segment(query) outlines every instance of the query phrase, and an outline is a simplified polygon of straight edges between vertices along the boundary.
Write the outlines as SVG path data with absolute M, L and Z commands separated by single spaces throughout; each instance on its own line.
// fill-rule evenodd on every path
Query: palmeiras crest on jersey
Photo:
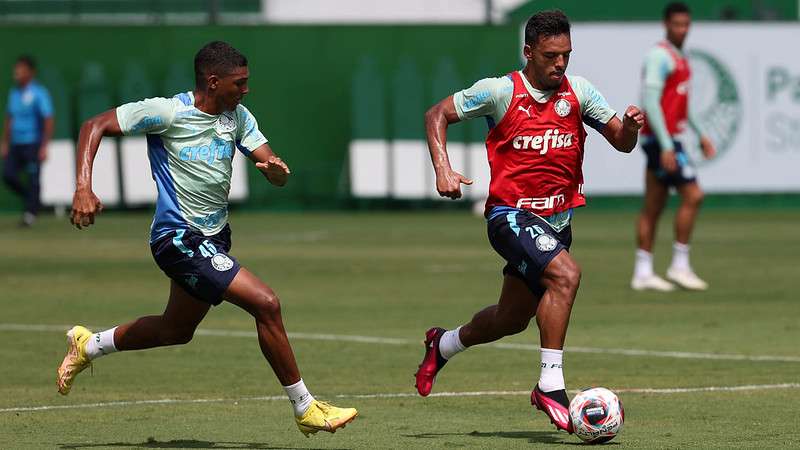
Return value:
M 221 253 L 217 253 L 211 257 L 211 262 L 213 267 L 218 271 L 225 271 L 230 270 L 233 266 L 233 261 L 226 255 Z
M 535 244 L 538 249 L 543 252 L 548 252 L 553 250 L 557 247 L 558 242 L 554 237 L 548 234 L 542 234 L 537 236 L 535 240 Z
M 558 100 L 554 103 L 554 109 L 556 113 L 559 117 L 565 117 L 570 114 L 571 108 L 571 103 L 567 100 L 562 98 Z
M 236 124 L 232 116 L 228 113 L 224 113 L 219 116 L 216 125 L 216 130 L 221 133 L 231 132 L 236 129 Z

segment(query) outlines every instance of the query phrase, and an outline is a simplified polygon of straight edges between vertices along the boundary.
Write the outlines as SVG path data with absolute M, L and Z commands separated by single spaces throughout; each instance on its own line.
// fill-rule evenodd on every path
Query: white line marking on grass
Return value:
M 259 397 L 225 398 L 187 399 L 162 399 L 104 402 L 64 405 L 52 405 L 25 407 L 16 407 L 0 409 L 0 413 L 29 412 L 70 409 L 115 407 L 145 405 L 186 404 L 215 403 L 231 403 L 251 401 L 286 401 L 286 396 L 261 396 Z M 800 389 L 800 383 L 783 383 L 781 384 L 721 386 L 679 388 L 625 388 L 613 389 L 618 393 L 665 394 L 696 393 L 707 392 L 730 392 L 779 389 Z M 447 397 L 451 398 L 530 395 L 530 391 L 477 391 L 432 393 L 429 397 Z M 356 394 L 340 394 L 332 397 L 339 399 L 371 399 L 394 398 L 421 398 L 416 392 L 397 392 L 395 393 Z M 571 390 L 573 394 L 579 390 Z
M 578 353 L 599 354 L 686 359 L 773 362 L 783 362 L 800 363 L 800 356 L 728 354 L 699 352 L 660 351 L 636 349 L 578 347 L 569 346 L 564 349 L 568 352 Z M 348 335 L 289 332 L 288 336 L 293 339 L 302 340 L 349 342 L 369 344 L 402 345 L 417 345 L 423 342 L 408 339 L 353 335 Z M 71 327 L 66 325 L 4 324 L 0 323 L 0 331 L 20 331 L 65 332 Z M 253 331 L 247 331 L 198 328 L 194 334 L 201 336 L 232 337 L 243 338 L 255 338 L 257 334 Z M 485 346 L 503 349 L 533 351 L 539 351 L 539 346 L 530 344 L 508 343 L 493 343 Z M 100 330 L 105 327 L 93 327 Z

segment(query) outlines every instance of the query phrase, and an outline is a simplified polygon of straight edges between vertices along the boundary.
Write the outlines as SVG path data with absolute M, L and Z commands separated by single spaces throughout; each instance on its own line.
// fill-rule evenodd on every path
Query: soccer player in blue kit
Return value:
M 205 45 L 195 56 L 196 89 L 170 98 L 153 98 L 120 106 L 92 118 L 83 124 L 79 135 L 77 181 L 71 216 L 72 222 L 79 230 L 93 224 L 103 205 L 92 191 L 92 164 L 103 136 L 146 134 L 152 173 L 158 189 L 158 198 L 150 238 L 150 245 L 155 261 L 171 280 L 169 300 L 163 314 L 146 316 L 98 333 L 77 325 L 67 332 L 68 352 L 58 370 L 57 384 L 60 394 L 68 394 L 76 376 L 97 358 L 110 353 L 188 343 L 210 307 L 225 300 L 242 308 L 254 317 L 261 350 L 286 392 L 293 407 L 298 428 L 306 435 L 320 431 L 334 432 L 354 419 L 358 413 L 354 408 L 341 408 L 316 400 L 308 391 L 301 377 L 282 322 L 279 299 L 273 290 L 230 255 L 231 237 L 227 208 L 233 157 L 236 149 L 252 160 L 268 181 L 277 186 L 284 186 L 290 173 L 288 166 L 272 151 L 251 113 L 240 102 L 248 92 L 249 73 L 246 58 L 227 43 L 216 41 Z

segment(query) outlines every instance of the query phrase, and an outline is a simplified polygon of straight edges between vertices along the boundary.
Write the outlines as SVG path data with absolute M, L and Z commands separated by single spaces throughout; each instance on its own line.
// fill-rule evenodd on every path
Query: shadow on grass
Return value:
M 507 431 L 485 432 L 474 431 L 467 433 L 426 433 L 403 435 L 407 437 L 422 439 L 434 439 L 438 438 L 460 436 L 478 438 L 494 438 L 517 439 L 524 439 L 529 441 L 529 443 L 543 443 L 562 444 L 566 443 L 561 440 L 563 436 L 553 431 Z
M 485 432 L 473 431 L 469 433 L 425 433 L 404 435 L 402 436 L 421 439 L 432 439 L 457 436 L 464 437 L 487 438 L 524 439 L 532 444 L 537 443 L 584 446 L 588 445 L 575 438 L 565 441 L 561 440 L 568 436 L 554 431 L 507 431 Z M 619 445 L 618 441 L 601 444 L 603 446 L 610 446 Z M 491 446 L 496 447 L 496 445 Z
M 164 441 L 160 441 L 149 437 L 147 441 L 138 443 L 130 442 L 88 443 L 70 443 L 60 444 L 60 449 L 110 448 L 119 447 L 170 449 L 200 448 L 205 449 L 256 449 L 275 450 L 279 449 L 302 450 L 315 450 L 319 447 L 295 447 L 275 446 L 267 443 L 249 442 L 216 442 L 187 439 L 183 439 Z

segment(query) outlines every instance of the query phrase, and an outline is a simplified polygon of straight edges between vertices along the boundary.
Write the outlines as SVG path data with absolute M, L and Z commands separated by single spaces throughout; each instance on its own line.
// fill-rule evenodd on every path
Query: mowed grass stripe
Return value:
M 579 353 L 602 354 L 611 354 L 615 355 L 670 358 L 768 362 L 800 362 L 800 356 L 755 355 L 670 351 L 659 351 L 636 349 L 577 347 L 567 346 L 564 351 Z M 293 339 L 302 340 L 331 341 L 351 342 L 367 344 L 406 345 L 419 344 L 415 340 L 371 336 L 289 332 L 288 336 Z M 7 324 L 0 324 L 0 331 L 41 332 L 65 332 L 72 327 L 65 325 Z M 200 329 L 196 330 L 195 335 L 204 336 L 243 338 L 256 338 L 256 333 L 251 331 L 215 329 Z M 485 346 L 499 349 L 533 351 L 537 351 L 541 348 L 537 345 L 510 343 L 493 343 Z M 103 329 L 106 327 L 94 327 L 94 329 Z

